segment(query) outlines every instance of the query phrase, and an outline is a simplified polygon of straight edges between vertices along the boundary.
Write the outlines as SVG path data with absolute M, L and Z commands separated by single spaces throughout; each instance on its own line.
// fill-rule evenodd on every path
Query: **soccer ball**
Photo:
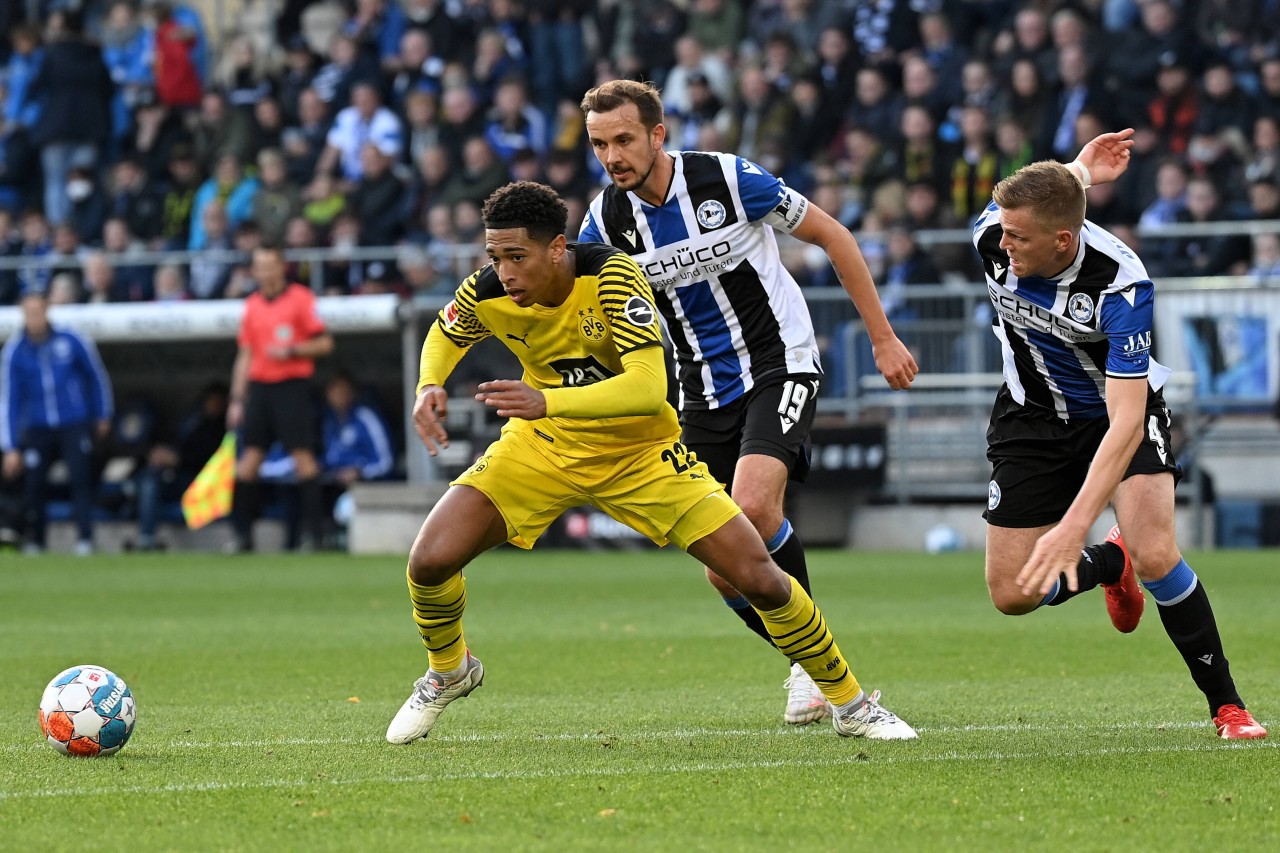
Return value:
M 135 725 L 136 707 L 130 690 L 123 680 L 107 669 L 91 665 L 78 665 L 70 668 L 57 675 L 45 689 L 40 702 L 38 717 L 41 730 L 52 747 L 63 754 L 88 757 L 110 755 L 121 749 L 129 739 Z
M 964 546 L 963 539 L 958 531 L 946 524 L 936 524 L 927 530 L 924 541 L 925 551 L 930 554 L 937 554 L 961 550 Z

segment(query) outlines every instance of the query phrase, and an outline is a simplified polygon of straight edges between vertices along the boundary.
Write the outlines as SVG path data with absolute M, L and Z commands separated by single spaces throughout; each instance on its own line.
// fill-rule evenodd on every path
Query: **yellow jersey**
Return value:
M 562 305 L 520 307 L 507 296 L 492 266 L 483 267 L 465 280 L 436 319 L 441 332 L 463 350 L 492 335 L 513 351 L 524 369 L 522 380 L 536 390 L 586 386 L 623 373 L 622 355 L 641 348 L 661 346 L 661 332 L 650 286 L 633 259 L 609 245 L 594 243 L 570 243 L 575 263 L 575 285 Z M 529 430 L 567 457 L 586 457 L 643 442 L 678 440 L 679 426 L 674 408 L 664 402 L 658 414 L 603 418 L 548 417 L 532 422 L 514 418 L 503 428 Z

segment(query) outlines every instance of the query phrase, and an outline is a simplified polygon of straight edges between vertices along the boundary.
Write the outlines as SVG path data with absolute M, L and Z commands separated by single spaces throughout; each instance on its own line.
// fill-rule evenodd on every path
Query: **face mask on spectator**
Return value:
M 79 202 L 89 197 L 92 191 L 92 186 L 91 182 L 85 179 L 73 179 L 67 183 L 67 196 L 74 202 Z

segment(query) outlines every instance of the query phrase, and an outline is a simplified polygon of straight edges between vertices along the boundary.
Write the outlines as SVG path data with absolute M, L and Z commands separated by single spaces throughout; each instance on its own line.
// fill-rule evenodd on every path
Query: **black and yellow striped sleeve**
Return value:
M 599 299 L 621 355 L 640 348 L 661 345 L 662 335 L 650 285 L 635 261 L 625 254 L 612 255 L 603 265 L 599 275 Z
M 492 331 L 479 318 L 476 311 L 477 298 L 476 283 L 483 270 L 473 274 L 465 280 L 455 293 L 454 299 L 439 312 L 437 322 L 444 334 L 460 348 L 467 348 L 492 335 Z

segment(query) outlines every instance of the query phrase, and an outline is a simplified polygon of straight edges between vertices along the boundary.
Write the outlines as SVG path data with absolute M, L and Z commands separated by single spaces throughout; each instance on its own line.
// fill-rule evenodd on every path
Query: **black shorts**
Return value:
M 244 446 L 268 450 L 274 441 L 279 440 L 287 451 L 306 449 L 314 451 L 316 442 L 316 412 L 310 380 L 293 379 L 277 383 L 264 383 L 252 382 L 248 384 L 241 438 Z
M 992 525 L 1011 528 L 1029 528 L 1059 523 L 1082 485 L 1095 454 L 1110 423 L 1107 417 L 1065 422 L 1050 412 L 1017 404 L 1006 386 L 999 391 L 992 411 L 987 436 L 987 457 L 993 466 L 984 518 Z M 1160 391 L 1149 391 L 1142 439 L 1123 477 L 1169 471 L 1178 480 L 1182 473 L 1172 453 L 1170 441 L 1170 415 Z
M 713 476 L 732 492 L 733 475 L 739 458 L 752 453 L 777 458 L 787 466 L 792 481 L 804 482 L 810 467 L 808 436 L 814 419 L 820 378 L 818 374 L 779 374 L 766 380 L 726 406 L 718 409 L 681 412 L 682 441 L 710 470 Z

